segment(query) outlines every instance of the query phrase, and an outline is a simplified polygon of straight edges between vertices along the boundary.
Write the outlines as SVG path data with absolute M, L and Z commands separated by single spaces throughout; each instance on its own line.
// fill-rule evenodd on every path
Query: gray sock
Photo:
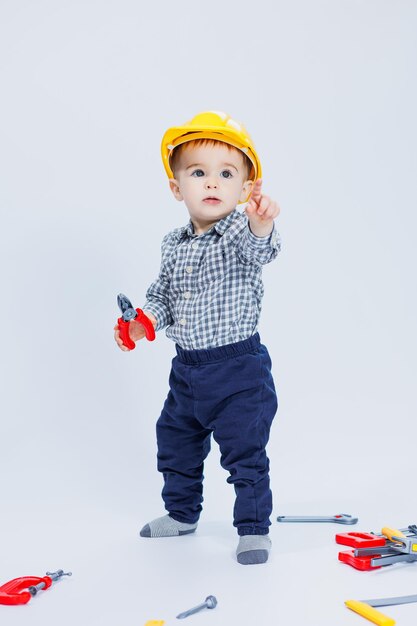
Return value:
M 236 551 L 237 559 L 240 564 L 254 564 L 265 563 L 268 559 L 269 554 L 271 547 L 271 541 L 268 535 L 245 535 L 240 537 L 239 543 Z
M 197 527 L 197 523 L 193 524 L 182 523 L 175 520 L 168 515 L 165 515 L 150 522 L 144 526 L 140 532 L 140 537 L 163 537 L 178 536 L 193 533 Z

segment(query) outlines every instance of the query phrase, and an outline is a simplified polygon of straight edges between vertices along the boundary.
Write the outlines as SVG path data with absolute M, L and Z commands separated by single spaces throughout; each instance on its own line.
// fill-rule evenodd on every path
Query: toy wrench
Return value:
M 338 514 L 331 516 L 278 516 L 277 519 L 278 522 L 330 522 L 342 524 L 352 525 L 358 523 L 358 518 L 353 517 L 348 514 Z
M 145 335 L 148 341 L 153 341 L 155 338 L 155 332 L 154 327 L 150 319 L 146 316 L 142 310 L 138 308 L 134 309 L 129 299 L 124 294 L 120 293 L 117 298 L 118 305 L 123 315 L 117 320 L 121 338 L 124 346 L 132 350 L 136 347 L 135 342 L 130 338 L 129 331 L 130 321 L 135 320 L 143 325 L 145 330 Z

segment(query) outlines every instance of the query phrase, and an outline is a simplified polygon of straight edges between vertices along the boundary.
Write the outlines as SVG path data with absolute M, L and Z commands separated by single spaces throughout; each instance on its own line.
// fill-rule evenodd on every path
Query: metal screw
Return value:
M 72 576 L 72 572 L 68 572 L 66 573 L 61 569 L 60 569 L 55 572 L 46 572 L 46 575 L 50 577 L 54 582 L 63 576 Z
M 206 598 L 205 602 L 177 615 L 177 619 L 182 619 L 200 611 L 205 608 L 211 609 L 215 608 L 217 604 L 217 600 L 215 596 L 210 595 Z
M 48 576 L 54 581 L 58 580 L 61 576 L 70 576 L 73 574 L 70 572 L 66 573 L 61 569 L 55 572 L 46 572 L 47 577 Z M 38 591 L 44 589 L 46 585 L 44 582 L 41 582 L 36 585 L 28 587 L 28 589 L 27 589 L 32 596 L 36 595 Z

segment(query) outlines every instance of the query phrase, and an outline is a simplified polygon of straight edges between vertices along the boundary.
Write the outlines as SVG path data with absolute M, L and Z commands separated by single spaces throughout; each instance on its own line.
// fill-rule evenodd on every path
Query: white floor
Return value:
M 233 502 L 232 488 L 222 483 L 225 475 L 217 466 L 217 450 L 213 450 L 206 465 L 206 508 L 195 535 L 155 540 L 139 538 L 138 531 L 145 522 L 163 512 L 156 489 L 159 478 L 152 466 L 134 493 L 137 476 L 127 473 L 125 483 L 110 478 L 119 472 L 121 456 L 105 476 L 97 474 L 96 489 L 90 490 L 93 471 L 82 480 L 82 460 L 69 468 L 65 458 L 60 469 L 53 454 L 40 476 L 38 465 L 35 480 L 29 469 L 26 482 L 18 474 L 16 491 L 12 477 L 3 490 L 0 577 L 2 582 L 24 575 L 44 575 L 47 571 L 62 568 L 73 573 L 33 599 L 26 606 L 0 606 L 0 623 L 9 626 L 86 624 L 90 626 L 145 625 L 148 620 L 165 620 L 165 624 L 174 626 L 178 613 L 203 601 L 207 595 L 215 595 L 219 606 L 188 618 L 190 624 L 228 625 L 307 624 L 314 626 L 358 626 L 369 623 L 344 607 L 344 600 L 412 594 L 417 592 L 417 564 L 397 565 L 372 572 L 360 572 L 338 562 L 338 547 L 334 541 L 335 533 L 352 530 L 377 531 L 386 523 L 403 526 L 417 521 L 412 518 L 414 504 L 399 494 L 385 500 L 383 490 L 374 489 L 373 495 L 365 488 L 359 496 L 347 497 L 343 487 L 331 498 L 319 500 L 312 484 L 300 500 L 286 498 L 286 483 L 297 484 L 295 472 L 278 481 L 285 499 L 274 513 L 271 531 L 273 550 L 268 564 L 242 567 L 235 560 L 236 534 L 231 524 L 229 507 Z M 345 512 L 360 516 L 358 526 L 341 526 L 333 524 L 278 524 L 276 514 L 322 514 Z M 403 626 L 416 625 L 417 605 L 411 604 L 384 609 Z M 349 488 L 349 474 L 342 471 L 339 476 Z M 332 482 L 331 471 L 323 491 L 327 494 Z M 68 478 L 77 475 L 77 485 Z

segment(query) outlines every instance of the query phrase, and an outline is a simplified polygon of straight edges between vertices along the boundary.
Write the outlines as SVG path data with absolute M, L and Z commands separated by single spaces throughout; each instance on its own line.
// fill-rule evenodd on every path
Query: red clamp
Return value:
M 136 345 L 134 341 L 130 338 L 129 331 L 129 326 L 131 321 L 134 320 L 138 322 L 144 326 L 146 339 L 152 342 L 155 338 L 155 330 L 152 321 L 146 316 L 142 310 L 138 308 L 134 309 L 129 299 L 123 294 L 119 294 L 117 299 L 119 308 L 122 312 L 122 316 L 118 320 L 120 336 L 124 345 L 131 350 L 135 349 Z
M 0 587 L 0 604 L 11 605 L 15 605 L 26 604 L 31 599 L 32 595 L 29 591 L 22 591 L 28 589 L 29 587 L 44 583 L 44 590 L 50 587 L 52 583 L 52 579 L 48 576 L 42 577 L 34 577 L 28 576 L 26 577 L 22 577 L 16 578 L 6 583 Z
M 39 577 L 29 576 L 16 578 L 0 586 L 0 604 L 7 605 L 19 605 L 26 604 L 30 600 L 32 596 L 36 595 L 39 590 L 46 590 L 51 586 L 53 581 L 54 581 L 65 575 L 71 576 L 71 572 L 65 573 L 61 569 L 56 572 L 47 572 L 47 575 L 43 577 Z

